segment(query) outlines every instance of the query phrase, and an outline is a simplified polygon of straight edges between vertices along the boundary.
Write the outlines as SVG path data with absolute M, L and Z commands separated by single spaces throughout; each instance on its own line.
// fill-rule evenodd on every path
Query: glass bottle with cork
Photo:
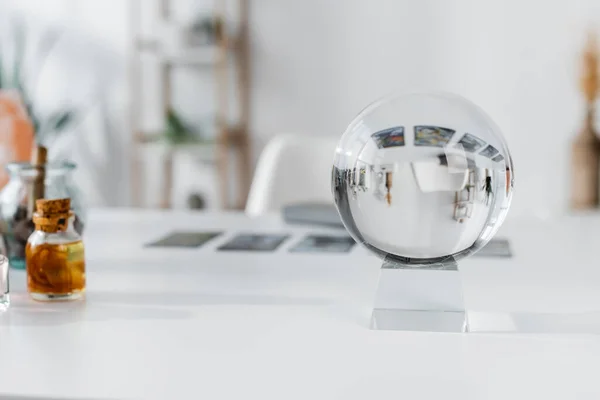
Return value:
M 27 287 L 31 297 L 38 301 L 74 300 L 79 298 L 83 295 L 85 288 L 85 270 L 84 247 L 81 237 L 73 227 L 74 214 L 70 207 L 70 198 L 53 200 L 41 199 L 36 201 L 36 211 L 33 215 L 35 230 L 27 241 L 26 252 Z

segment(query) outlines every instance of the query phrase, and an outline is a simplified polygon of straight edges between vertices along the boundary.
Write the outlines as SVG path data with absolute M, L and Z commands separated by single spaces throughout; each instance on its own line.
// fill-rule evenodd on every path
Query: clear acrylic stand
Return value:
M 381 268 L 381 273 L 371 320 L 371 329 L 380 330 L 424 331 L 432 332 L 479 333 L 560 334 L 585 334 L 600 335 L 600 311 L 565 312 L 489 311 L 467 311 L 464 304 L 460 272 L 455 264 L 426 267 L 408 267 L 394 263 L 384 262 Z
M 372 329 L 383 330 L 428 331 L 435 332 L 468 332 L 467 314 L 464 306 L 462 288 L 459 271 L 456 264 L 452 264 L 421 268 L 415 267 L 408 267 L 384 261 L 381 270 L 381 274 L 370 325 Z

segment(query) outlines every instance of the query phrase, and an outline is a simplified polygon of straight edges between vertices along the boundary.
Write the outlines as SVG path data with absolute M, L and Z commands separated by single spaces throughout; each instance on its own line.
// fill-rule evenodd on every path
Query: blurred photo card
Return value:
M 455 132 L 454 130 L 446 128 L 434 126 L 415 126 L 414 129 L 415 136 L 414 145 L 417 146 L 442 147 L 446 146 L 453 136 Z
M 390 128 L 374 133 L 371 136 L 376 143 L 379 149 L 385 148 L 396 147 L 405 145 L 404 131 L 404 127 L 400 126 L 396 127 Z
M 468 133 L 465 133 L 463 137 L 457 142 L 462 146 L 465 151 L 470 152 L 474 152 L 481 149 L 485 146 L 486 142 L 479 138 L 475 136 Z
M 147 244 L 146 247 L 173 247 L 194 248 L 199 247 L 221 234 L 223 232 L 202 232 L 180 231 L 175 231 L 156 241 Z
M 482 150 L 479 154 L 486 157 L 490 158 L 494 158 L 499 152 L 496 148 L 491 145 L 488 145 L 487 147 Z
M 221 251 L 242 251 L 265 252 L 274 251 L 290 236 L 286 234 L 239 234 L 217 249 Z
M 349 252 L 355 244 L 355 241 L 349 236 L 310 235 L 309 235 L 308 235 L 290 249 L 290 252 L 312 253 L 313 252 L 340 253 Z
M 484 257 L 512 257 L 512 253 L 508 239 L 502 238 L 493 238 L 480 250 L 473 256 Z

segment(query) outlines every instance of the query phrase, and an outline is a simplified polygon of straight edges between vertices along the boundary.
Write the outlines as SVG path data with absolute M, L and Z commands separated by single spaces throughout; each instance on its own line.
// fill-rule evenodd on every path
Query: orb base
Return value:
M 371 320 L 371 329 L 384 330 L 426 331 L 437 332 L 468 332 L 467 316 L 464 305 L 460 275 L 456 264 L 443 265 L 431 268 L 409 267 L 388 262 L 383 262 L 380 279 Z

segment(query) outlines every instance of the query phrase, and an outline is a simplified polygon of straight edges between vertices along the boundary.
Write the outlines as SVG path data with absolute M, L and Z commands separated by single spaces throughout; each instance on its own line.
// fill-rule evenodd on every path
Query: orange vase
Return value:
M 5 167 L 8 163 L 18 161 L 29 161 L 34 143 L 34 132 L 33 125 L 30 120 L 23 105 L 21 98 L 18 92 L 13 90 L 0 90 L 0 188 L 4 187 L 8 181 L 9 177 Z

